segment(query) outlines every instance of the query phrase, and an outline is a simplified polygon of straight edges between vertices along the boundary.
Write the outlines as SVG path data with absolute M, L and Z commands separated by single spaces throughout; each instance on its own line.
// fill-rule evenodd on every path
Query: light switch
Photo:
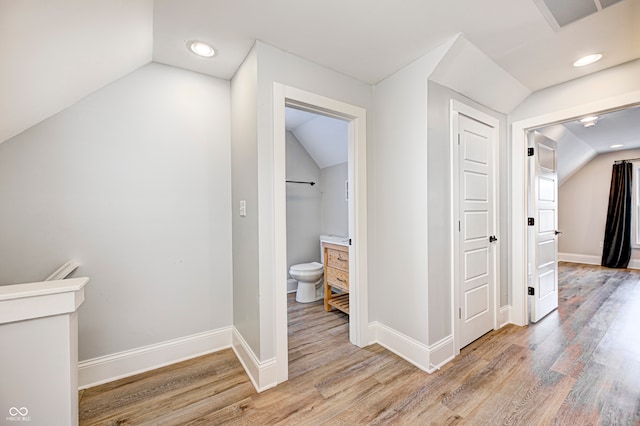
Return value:
M 240 206 L 239 213 L 241 217 L 246 217 L 246 202 L 245 200 L 241 200 L 240 202 Z

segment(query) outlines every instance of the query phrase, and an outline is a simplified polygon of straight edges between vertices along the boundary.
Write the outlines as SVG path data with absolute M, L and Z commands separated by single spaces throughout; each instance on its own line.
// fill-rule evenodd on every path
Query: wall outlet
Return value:
M 246 202 L 245 200 L 241 200 L 240 203 L 239 213 L 241 217 L 246 217 Z

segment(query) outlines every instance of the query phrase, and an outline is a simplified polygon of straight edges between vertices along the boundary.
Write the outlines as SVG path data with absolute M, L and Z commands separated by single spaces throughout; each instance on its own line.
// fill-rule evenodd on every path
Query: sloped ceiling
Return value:
M 454 0 L 439 2 L 419 0 L 392 2 L 381 0 L 180 0 L 0 0 L 0 142 L 5 140 L 63 109 L 83 97 L 152 60 L 226 79 L 231 78 L 255 41 L 261 40 L 278 48 L 371 84 L 376 83 L 445 42 L 463 33 L 468 42 L 528 90 L 533 91 L 620 64 L 640 57 L 640 0 L 625 0 L 554 32 L 532 0 Z M 195 39 L 210 42 L 219 52 L 209 60 L 196 57 L 185 50 L 187 41 Z M 604 60 L 579 70 L 570 65 L 575 59 L 595 51 L 604 53 Z
M 501 68 L 479 49 L 471 43 L 462 35 L 458 35 L 445 55 L 429 78 L 437 83 L 454 90 L 494 110 L 507 114 L 531 93 L 529 89 Z M 473 68 L 473 73 L 468 71 Z
M 287 107 L 285 110 L 286 117 L 286 129 L 294 134 L 295 136 L 320 169 L 343 163 L 348 161 L 348 123 L 342 120 L 296 109 Z
M 153 0 L 63 0 L 44 1 L 38 0 L 0 0 L 0 143 L 71 105 L 80 99 L 126 74 L 151 61 L 152 53 Z
M 640 148 L 640 106 L 633 106 L 624 109 L 600 115 L 595 126 L 587 127 L 577 119 L 569 122 L 547 126 L 537 130 L 541 133 L 558 143 L 558 177 L 560 186 L 598 155 L 617 150 L 627 150 Z M 612 145 L 622 145 L 611 149 Z

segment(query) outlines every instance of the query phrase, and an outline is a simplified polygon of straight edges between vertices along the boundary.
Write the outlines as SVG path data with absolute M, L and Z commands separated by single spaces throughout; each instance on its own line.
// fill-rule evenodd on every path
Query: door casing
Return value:
M 351 343 L 363 347 L 371 343 L 368 331 L 367 231 L 366 140 L 366 109 L 279 83 L 274 83 L 273 90 L 274 172 L 273 176 L 274 236 L 274 265 L 276 364 L 277 384 L 288 380 L 287 290 L 286 227 L 286 177 L 285 106 L 292 106 L 349 121 L 348 174 L 351 192 L 349 203 L 349 237 L 352 241 L 349 250 L 350 262 L 349 281 L 356 284 L 350 293 L 350 311 L 349 334 Z
M 640 103 L 640 90 L 621 95 L 603 99 L 598 101 L 561 110 L 513 122 L 511 126 L 511 156 L 510 202 L 511 206 L 510 223 L 510 246 L 509 253 L 510 265 L 509 280 L 510 284 L 509 291 L 511 303 L 510 322 L 520 326 L 528 325 L 527 288 L 527 263 L 528 259 L 527 212 L 528 179 L 527 172 L 527 132 L 537 128 L 578 118 L 583 116 L 603 113 L 626 108 Z

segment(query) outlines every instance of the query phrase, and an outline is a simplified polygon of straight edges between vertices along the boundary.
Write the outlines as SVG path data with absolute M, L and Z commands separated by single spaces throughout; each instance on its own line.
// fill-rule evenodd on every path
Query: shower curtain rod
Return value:
M 640 158 L 631 158 L 633 159 L 616 160 L 615 159 L 614 164 L 618 164 L 626 162 L 639 161 L 640 161 Z
M 315 185 L 315 182 L 297 181 L 289 180 L 284 181 L 287 183 L 305 184 L 307 184 L 311 186 Z

